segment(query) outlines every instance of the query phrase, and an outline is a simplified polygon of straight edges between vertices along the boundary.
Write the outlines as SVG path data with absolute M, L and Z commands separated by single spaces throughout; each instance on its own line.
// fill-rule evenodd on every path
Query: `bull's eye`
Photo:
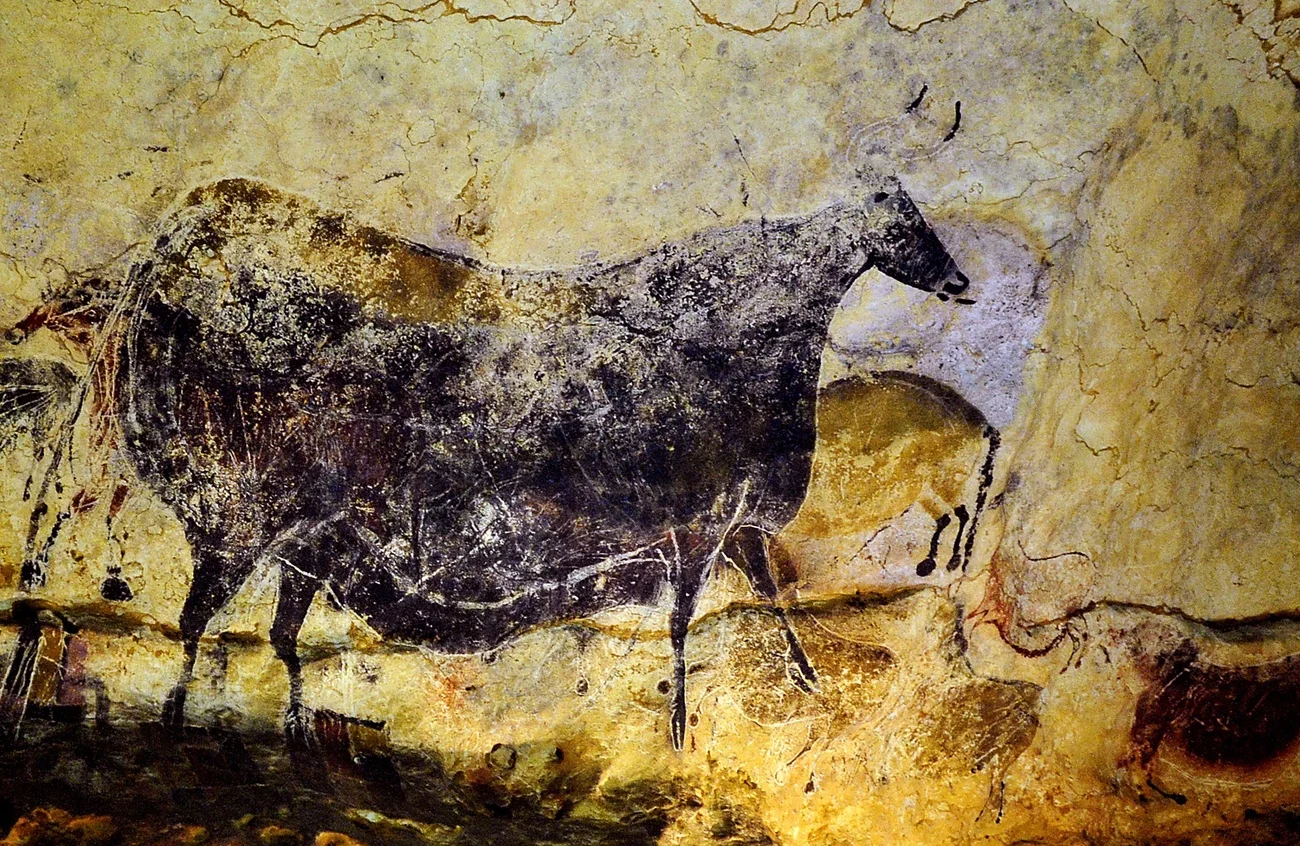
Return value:
M 889 196 L 887 192 L 879 192 L 874 195 L 873 200 L 876 203 L 880 203 L 885 201 Z

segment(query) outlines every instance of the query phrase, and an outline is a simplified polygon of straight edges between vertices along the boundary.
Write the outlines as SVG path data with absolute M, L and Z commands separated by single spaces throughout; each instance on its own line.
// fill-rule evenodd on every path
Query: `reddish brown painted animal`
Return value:
M 1150 684 L 1139 698 L 1130 735 L 1129 762 L 1140 770 L 1154 789 L 1153 771 L 1162 749 L 1173 750 L 1194 766 L 1243 774 L 1271 768 L 1294 754 L 1300 740 L 1300 655 L 1246 666 L 1223 666 L 1204 660 L 1192 640 L 1181 640 L 1171 647 L 1160 648 L 1139 657 L 1138 666 Z M 1164 794 L 1182 802 L 1182 795 Z

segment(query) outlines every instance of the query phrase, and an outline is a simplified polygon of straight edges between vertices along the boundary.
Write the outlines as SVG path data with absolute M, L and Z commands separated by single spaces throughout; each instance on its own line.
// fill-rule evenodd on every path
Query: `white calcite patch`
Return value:
M 830 356 L 823 380 L 831 381 L 844 375 L 868 375 L 875 372 L 900 371 L 926 376 L 952 387 L 985 415 L 991 425 L 1003 429 L 1013 420 L 1023 391 L 1026 361 L 1038 343 L 1049 299 L 1049 278 L 1046 269 L 1030 247 L 1003 226 L 970 224 L 935 228 L 971 284 L 957 301 L 942 302 L 934 295 L 898 283 L 876 270 L 868 271 L 845 298 L 830 331 Z

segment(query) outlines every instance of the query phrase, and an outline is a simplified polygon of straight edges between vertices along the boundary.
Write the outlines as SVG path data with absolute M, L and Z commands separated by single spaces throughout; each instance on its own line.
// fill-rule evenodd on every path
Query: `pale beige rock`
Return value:
M 947 20 L 953 18 L 968 6 L 973 0 L 886 0 L 883 11 L 890 24 L 908 32 L 915 32 L 925 25 L 937 21 Z

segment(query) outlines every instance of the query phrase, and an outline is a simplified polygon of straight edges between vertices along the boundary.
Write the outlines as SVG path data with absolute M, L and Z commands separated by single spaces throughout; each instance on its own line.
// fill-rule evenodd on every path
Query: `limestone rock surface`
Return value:
M 440 0 L 436 2 L 197 0 L 31 4 L 0 0 L 0 329 L 0 548 L 1 822 L 11 843 L 1251 843 L 1299 841 L 1300 541 L 1300 6 L 1291 0 L 1047 0 L 655 0 Z M 205 629 L 176 726 L 158 723 L 174 707 L 194 546 L 175 502 L 141 479 L 121 433 L 119 333 L 144 299 L 131 286 L 193 191 L 227 180 L 267 186 L 321 212 L 285 237 L 247 246 L 248 263 L 303 278 L 328 253 L 332 291 L 392 316 L 408 307 L 433 323 L 466 319 L 444 305 L 469 287 L 397 264 L 455 260 L 485 286 L 579 268 L 605 267 L 713 232 L 757 230 L 903 191 L 970 285 L 944 297 L 859 265 L 826 328 L 809 487 L 796 517 L 763 542 L 779 591 L 774 605 L 755 593 L 736 548 L 720 541 L 686 639 L 684 749 L 673 751 L 673 587 L 651 600 L 546 620 L 484 650 L 390 637 L 326 589 L 312 599 L 296 644 L 303 674 L 296 694 L 271 640 L 290 552 L 274 545 Z M 377 511 L 352 516 L 358 573 L 415 561 L 410 542 Z M 204 272 L 239 278 L 222 243 L 195 241 Z M 804 691 L 778 608 L 817 675 Z M 487 536 L 502 512 L 481 504 L 463 523 Z M 708 513 L 731 530 L 739 525 L 744 493 Z M 690 543 L 685 529 L 644 548 L 661 552 Z

